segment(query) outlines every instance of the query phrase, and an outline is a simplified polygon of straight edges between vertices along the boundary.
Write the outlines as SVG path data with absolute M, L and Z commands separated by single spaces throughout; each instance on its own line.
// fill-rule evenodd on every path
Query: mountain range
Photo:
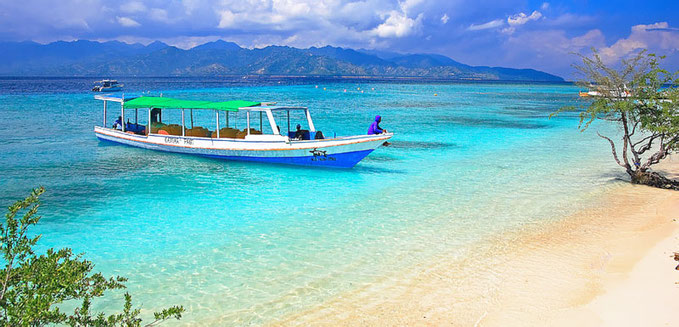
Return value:
M 22 42 L 0 42 L 0 75 L 9 76 L 82 76 L 105 77 L 144 76 L 212 76 L 237 75 L 326 76 L 415 77 L 451 80 L 560 81 L 564 81 L 561 77 L 535 70 L 465 65 L 443 55 L 431 54 L 406 54 L 360 49 L 356 50 L 329 46 L 304 49 L 282 46 L 270 46 L 263 48 L 248 49 L 231 42 L 221 40 L 210 42 L 185 50 L 157 41 L 147 45 L 111 41 L 105 42 L 80 40 L 71 42 L 61 41 L 45 44 L 28 41 Z

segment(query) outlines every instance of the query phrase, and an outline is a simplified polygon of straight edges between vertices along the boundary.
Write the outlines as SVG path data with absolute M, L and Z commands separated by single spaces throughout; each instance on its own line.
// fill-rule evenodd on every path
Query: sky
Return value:
M 82 39 L 103 41 L 118 40 L 130 43 L 139 42 L 145 44 L 158 40 L 184 49 L 218 39 L 235 42 L 241 46 L 251 48 L 273 45 L 286 45 L 301 48 L 326 45 L 354 48 L 374 49 L 407 53 L 435 53 L 445 55 L 465 64 L 537 69 L 569 78 L 573 76 L 572 64 L 578 61 L 577 53 L 587 54 L 593 46 L 597 48 L 606 62 L 615 63 L 642 48 L 666 56 L 665 65 L 674 70 L 679 69 L 679 0 L 649 1 L 592 1 L 584 0 L 562 1 L 418 0 L 235 0 L 128 0 L 116 1 L 92 0 L 0 0 L 0 41 L 21 41 L 30 40 L 42 43 Z

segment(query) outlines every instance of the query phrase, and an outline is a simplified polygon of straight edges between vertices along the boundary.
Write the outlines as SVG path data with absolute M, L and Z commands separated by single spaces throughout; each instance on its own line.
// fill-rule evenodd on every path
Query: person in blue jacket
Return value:
M 122 130 L 122 118 L 120 115 L 117 120 L 113 123 L 113 129 Z
M 377 115 L 375 118 L 375 120 L 370 126 L 368 131 L 368 135 L 372 135 L 386 133 L 387 131 L 380 128 L 379 124 L 381 121 L 381 116 Z

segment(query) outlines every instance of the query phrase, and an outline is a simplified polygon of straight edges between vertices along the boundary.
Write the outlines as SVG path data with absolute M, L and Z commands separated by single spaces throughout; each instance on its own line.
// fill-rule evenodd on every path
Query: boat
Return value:
M 119 83 L 115 80 L 104 79 L 104 80 L 99 81 L 95 82 L 95 86 L 92 89 L 92 91 L 99 92 L 115 92 L 122 91 L 122 89 L 124 85 Z
M 95 135 L 101 140 L 147 149 L 231 160 L 324 167 L 351 168 L 392 137 L 393 133 L 371 135 L 337 136 L 327 137 L 315 127 L 308 108 L 299 106 L 282 106 L 272 102 L 257 102 L 237 100 L 219 102 L 187 100 L 152 96 L 130 97 L 119 97 L 96 95 L 95 99 L 103 101 L 103 125 L 94 127 Z M 210 117 L 210 126 L 206 128 L 194 123 L 194 111 L 210 111 L 200 113 L 204 119 Z M 109 104 L 115 104 L 118 118 L 112 125 L 107 120 Z M 291 119 L 304 125 L 306 130 L 298 126 L 291 130 Z M 286 122 L 287 130 L 284 134 L 278 122 Z M 134 111 L 134 122 L 127 118 Z M 145 116 L 141 122 L 139 115 L 140 110 Z
M 579 91 L 579 96 L 582 97 L 601 97 L 602 95 L 602 93 L 598 91 Z
M 578 93 L 580 97 L 599 97 L 608 96 L 614 98 L 628 98 L 632 96 L 632 94 L 625 86 L 625 89 L 621 91 L 610 89 L 600 86 L 589 84 L 589 91 L 579 91 Z

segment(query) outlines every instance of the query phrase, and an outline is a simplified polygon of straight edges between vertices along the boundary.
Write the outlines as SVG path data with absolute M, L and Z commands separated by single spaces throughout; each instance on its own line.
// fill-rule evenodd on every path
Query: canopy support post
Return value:
M 220 133 L 219 116 L 219 111 L 217 110 L 215 110 L 216 114 L 216 135 L 218 139 L 220 137 Z
M 106 118 L 107 112 L 107 102 L 108 101 L 104 100 L 103 118 L 103 127 L 106 128 L 106 124 L 107 116 Z
M 260 124 L 260 131 L 263 131 L 263 125 L 262 120 L 263 116 L 261 111 L 259 112 Z
M 146 132 L 147 135 L 151 134 L 151 114 L 152 108 L 148 108 L 148 122 Z
M 121 127 L 122 132 L 125 132 L 126 123 L 125 122 L 124 102 L 122 102 L 121 105 Z
M 287 130 L 289 134 L 290 131 L 290 110 L 286 110 L 287 112 Z
M 247 135 L 250 135 L 250 111 L 247 111 L 246 113 L 247 127 L 246 125 Z
M 266 113 L 274 135 L 280 135 L 280 131 L 274 117 L 272 112 L 269 110 L 267 110 Z
M 305 109 L 305 112 L 309 127 L 311 133 L 316 131 L 310 113 L 308 109 Z
M 191 127 L 193 130 L 194 126 L 193 113 L 193 109 L 190 109 L 190 117 Z
M 185 137 L 185 109 L 182 109 L 181 112 L 182 128 L 182 137 Z
M 135 124 L 139 123 L 138 122 L 138 109 L 135 109 Z
M 226 128 L 230 127 L 229 126 L 229 113 L 230 112 L 226 111 L 226 119 L 225 117 Z

